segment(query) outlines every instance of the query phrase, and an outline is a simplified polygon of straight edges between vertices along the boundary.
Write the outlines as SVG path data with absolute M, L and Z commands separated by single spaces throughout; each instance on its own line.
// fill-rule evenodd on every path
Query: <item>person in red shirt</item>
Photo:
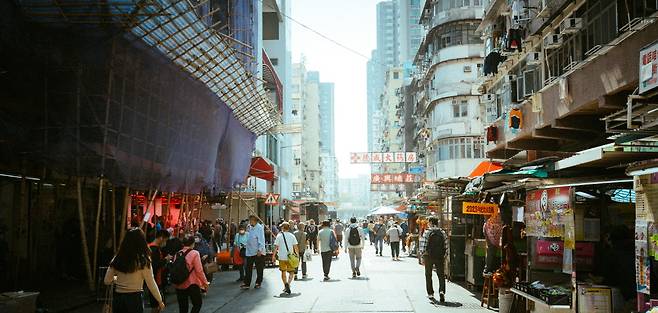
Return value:
M 189 303 L 191 300 L 192 306 L 191 313 L 196 313 L 200 312 L 202 305 L 202 297 L 201 290 L 207 290 L 209 285 L 204 270 L 199 252 L 193 249 L 195 244 L 195 236 L 186 236 L 183 241 L 184 248 L 181 250 L 182 254 L 177 254 L 176 257 L 185 256 L 187 267 L 190 273 L 187 279 L 182 283 L 175 286 L 179 307 L 179 312 L 183 313 L 187 313 L 189 309 Z

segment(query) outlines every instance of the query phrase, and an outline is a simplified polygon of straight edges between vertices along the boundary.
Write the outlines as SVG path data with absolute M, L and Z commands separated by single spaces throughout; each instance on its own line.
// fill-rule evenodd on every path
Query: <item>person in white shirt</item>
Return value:
M 288 256 L 289 254 L 294 252 L 295 255 L 299 256 L 298 242 L 294 234 L 290 233 L 290 224 L 287 222 L 283 222 L 280 226 L 281 231 L 277 236 L 274 243 L 273 261 L 278 260 L 281 273 L 281 277 L 284 284 L 284 293 L 290 295 L 291 293 L 290 285 L 294 279 L 297 268 L 291 264 L 290 264 Z
M 397 221 L 388 229 L 387 234 L 388 239 L 391 248 L 392 258 L 395 261 L 399 261 L 400 241 L 401 241 L 402 233 L 403 232 Z
M 365 235 L 362 228 L 358 225 L 355 217 L 352 217 L 350 221 L 351 224 L 347 227 L 345 231 L 344 242 L 345 252 L 349 255 L 352 272 L 352 277 L 355 278 L 361 275 L 360 269 L 360 265 L 362 257 L 362 253 L 364 246 Z

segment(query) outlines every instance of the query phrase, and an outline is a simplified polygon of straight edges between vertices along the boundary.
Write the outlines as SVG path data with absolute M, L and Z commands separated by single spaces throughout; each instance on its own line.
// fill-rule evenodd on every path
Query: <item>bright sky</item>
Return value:
M 301 54 L 305 56 L 307 70 L 316 70 L 320 72 L 320 81 L 335 83 L 335 134 L 336 154 L 339 164 L 339 178 L 355 177 L 359 174 L 369 173 L 369 165 L 351 165 L 349 156 L 349 152 L 366 152 L 367 144 L 367 130 L 366 115 L 367 110 L 366 69 L 367 59 L 345 49 L 292 22 L 292 48 L 293 62 L 300 62 Z M 291 17 L 326 36 L 368 57 L 376 45 L 376 4 L 381 0 L 292 0 Z

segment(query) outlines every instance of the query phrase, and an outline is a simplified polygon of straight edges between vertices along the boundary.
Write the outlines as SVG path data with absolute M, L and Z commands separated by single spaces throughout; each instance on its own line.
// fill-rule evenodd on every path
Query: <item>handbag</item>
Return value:
M 337 240 L 333 232 L 331 232 L 330 235 L 330 239 L 329 246 L 332 252 L 333 251 L 339 250 L 339 248 Z
M 113 302 L 114 286 L 114 282 L 112 282 L 106 289 L 106 295 L 104 305 L 103 303 L 102 313 L 113 313 L 113 308 L 112 306 Z
M 211 262 L 209 263 L 205 263 L 204 266 L 204 272 L 207 274 L 212 274 L 216 272 L 219 272 L 219 265 L 215 262 Z
M 288 254 L 287 255 L 288 259 L 288 263 L 289 263 L 291 267 L 296 268 L 299 266 L 299 257 L 294 252 L 293 250 L 292 253 L 287 244 L 287 242 L 285 232 L 282 232 L 282 236 L 284 240 L 284 244 L 285 244 Z

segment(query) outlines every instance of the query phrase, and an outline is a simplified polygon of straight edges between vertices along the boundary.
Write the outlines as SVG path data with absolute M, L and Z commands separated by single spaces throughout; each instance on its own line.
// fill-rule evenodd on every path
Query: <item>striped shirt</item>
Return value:
M 427 244 L 429 240 L 429 237 L 432 231 L 441 231 L 443 235 L 445 248 L 444 250 L 447 255 L 448 249 L 448 242 L 446 232 L 442 229 L 438 227 L 433 226 L 429 228 L 425 230 L 425 231 L 419 240 L 419 251 L 418 255 L 420 256 L 424 256 L 426 252 L 427 248 Z

